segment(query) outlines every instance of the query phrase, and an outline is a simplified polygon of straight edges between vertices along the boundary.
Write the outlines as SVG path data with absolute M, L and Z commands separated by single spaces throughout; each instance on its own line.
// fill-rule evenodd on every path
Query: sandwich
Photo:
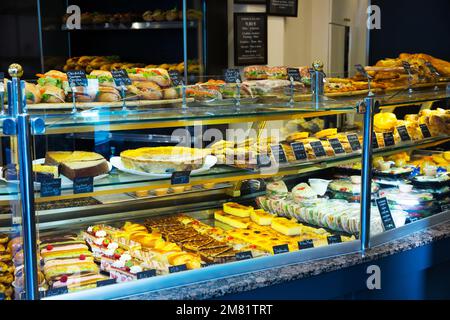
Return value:
M 129 76 L 132 81 L 151 81 L 162 87 L 169 87 L 171 83 L 169 74 L 168 74 L 167 70 L 160 68 L 133 68 L 127 70 Z
M 67 85 L 67 76 L 65 73 L 55 70 L 51 70 L 44 74 L 37 74 L 38 78 L 39 77 L 37 86 L 40 91 L 41 97 L 41 102 L 48 103 L 60 103 L 65 101 L 65 92 L 63 88 L 65 82 Z
M 266 66 L 249 66 L 244 68 L 243 73 L 244 71 L 244 77 L 248 80 L 255 80 L 268 79 L 267 68 Z
M 117 89 L 113 77 L 109 71 L 97 70 L 93 70 L 88 77 L 92 79 L 97 79 L 99 83 L 98 92 L 97 91 L 96 101 L 103 102 L 113 102 L 120 101 L 121 97 L 120 93 Z
M 139 91 L 138 90 L 138 95 L 141 99 L 148 100 L 159 100 L 163 98 L 163 93 L 160 86 L 156 83 L 151 81 L 138 81 L 134 83 L 134 85 Z
M 35 104 L 40 103 L 41 99 L 41 94 L 39 89 L 36 85 L 26 82 L 25 85 L 26 103 L 29 104 Z

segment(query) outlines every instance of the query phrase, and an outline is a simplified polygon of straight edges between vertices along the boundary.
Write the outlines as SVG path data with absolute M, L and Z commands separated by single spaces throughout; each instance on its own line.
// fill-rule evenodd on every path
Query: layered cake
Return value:
M 99 154 L 94 152 L 76 151 L 50 151 L 46 153 L 45 161 L 45 165 L 50 166 L 58 166 L 60 173 L 70 179 L 85 177 L 94 177 L 100 175 L 109 173 L 109 167 L 107 161 Z
M 203 166 L 205 158 L 210 152 L 210 150 L 206 150 L 194 148 L 180 147 L 145 147 L 132 150 L 123 151 L 120 155 L 122 162 L 126 168 L 139 171 L 163 174 L 178 171 L 191 171 L 199 168 Z

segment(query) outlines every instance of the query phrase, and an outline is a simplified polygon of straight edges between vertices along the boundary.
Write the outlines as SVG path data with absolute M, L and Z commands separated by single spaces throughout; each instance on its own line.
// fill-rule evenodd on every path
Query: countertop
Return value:
M 450 221 L 448 221 L 410 234 L 406 236 L 370 249 L 366 253 L 363 258 L 360 253 L 348 254 L 327 258 L 282 266 L 274 268 L 206 281 L 189 285 L 136 295 L 127 297 L 127 299 L 149 300 L 192 299 L 207 299 L 216 298 L 228 294 L 233 294 L 300 279 L 317 275 L 372 261 L 405 251 L 429 244 L 435 241 L 441 240 L 450 237 Z

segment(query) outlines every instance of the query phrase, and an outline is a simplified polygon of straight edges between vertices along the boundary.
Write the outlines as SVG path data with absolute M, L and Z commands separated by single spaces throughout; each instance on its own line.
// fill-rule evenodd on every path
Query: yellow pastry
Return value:
M 235 216 L 242 217 L 249 217 L 252 212 L 254 211 L 253 207 L 249 206 L 244 206 L 233 202 L 223 203 L 223 210 L 224 212 Z
M 171 189 L 173 192 L 174 193 L 181 193 L 185 190 L 185 186 L 172 186 Z
M 293 221 L 285 218 L 273 218 L 272 220 L 271 227 L 275 230 L 285 235 L 289 236 L 300 235 L 301 233 L 301 225 L 296 222 Z
M 259 225 L 266 226 L 270 226 L 274 217 L 273 215 L 268 213 L 263 210 L 259 209 L 261 210 L 254 210 L 254 211 L 250 213 L 250 218 L 251 220 Z
M 397 124 L 397 119 L 395 114 L 386 112 L 387 113 L 381 113 L 375 114 L 374 119 L 374 123 L 375 131 L 379 130 L 384 131 L 390 131 L 394 129 Z
M 205 183 L 204 185 L 203 183 L 203 188 L 208 189 L 212 189 L 214 188 L 216 184 L 214 183 Z
M 147 197 L 149 195 L 149 191 L 147 190 L 139 190 L 135 192 L 136 196 L 139 197 Z
M 250 221 L 248 218 L 237 217 L 229 214 L 227 214 L 222 211 L 216 211 L 214 214 L 214 218 L 219 221 L 239 229 L 244 229 L 248 228 Z
M 159 189 L 155 189 L 154 191 L 157 197 L 158 196 L 163 196 L 167 194 L 168 190 L 167 188 L 157 188 Z
M 330 129 L 325 129 L 320 131 L 315 134 L 316 138 L 321 139 L 321 138 L 325 138 L 329 136 L 336 135 L 337 133 L 337 129 L 335 128 L 328 128 Z

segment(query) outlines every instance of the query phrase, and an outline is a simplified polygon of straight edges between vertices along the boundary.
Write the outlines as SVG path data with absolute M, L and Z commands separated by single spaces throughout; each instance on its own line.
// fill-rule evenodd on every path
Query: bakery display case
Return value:
M 239 96 L 231 98 L 233 103 L 216 101 L 214 106 L 194 97 L 175 108 L 126 105 L 116 108 L 103 101 L 101 107 L 82 107 L 84 102 L 77 102 L 64 111 L 64 105 L 54 101 L 54 108 L 36 108 L 16 100 L 32 118 L 28 144 L 30 149 L 28 180 L 33 197 L 26 197 L 31 206 L 22 209 L 22 217 L 36 217 L 37 238 L 31 249 L 37 262 L 29 287 L 36 288 L 36 297 L 27 292 L 21 273 L 16 271 L 13 286 L 15 298 L 70 299 L 116 299 L 136 294 L 294 263 L 367 250 L 362 241 L 388 242 L 399 237 L 416 223 L 437 216 L 445 220 L 449 202 L 448 175 L 450 157 L 447 151 L 432 150 L 449 142 L 448 111 L 442 108 L 426 109 L 430 102 L 448 104 L 448 90 L 430 87 L 410 93 L 396 93 L 393 103 L 383 94 L 375 95 L 373 134 L 369 152 L 373 155 L 373 170 L 366 170 L 362 164 L 367 155 L 364 125 L 359 122 L 362 112 L 360 96 L 323 97 L 319 100 L 296 101 L 288 90 L 280 97 L 240 104 Z M 1 229 L 10 245 L 5 247 L 17 270 L 30 270 L 22 266 L 18 226 L 10 226 L 17 215 L 8 211 L 12 209 L 20 194 L 17 172 L 22 172 L 13 158 L 15 150 L 8 151 L 10 161 L 2 169 L 2 202 Z M 418 102 L 426 107 L 416 114 L 407 113 L 401 121 L 393 111 Z M 12 115 L 3 116 L 2 127 L 3 139 L 13 141 L 16 133 L 9 129 Z M 27 97 L 25 82 L 22 93 L 15 93 L 11 85 L 19 81 L 15 77 L 9 88 L 10 97 Z M 366 221 L 361 209 L 364 198 L 370 209 Z M 386 207 L 377 202 L 385 198 L 389 214 L 386 219 Z M 24 232 L 34 233 L 29 220 Z M 367 191 L 362 187 L 366 178 L 370 181 Z M 9 109 L 13 108 L 14 100 L 10 99 Z M 368 232 L 364 240 L 361 230 Z

